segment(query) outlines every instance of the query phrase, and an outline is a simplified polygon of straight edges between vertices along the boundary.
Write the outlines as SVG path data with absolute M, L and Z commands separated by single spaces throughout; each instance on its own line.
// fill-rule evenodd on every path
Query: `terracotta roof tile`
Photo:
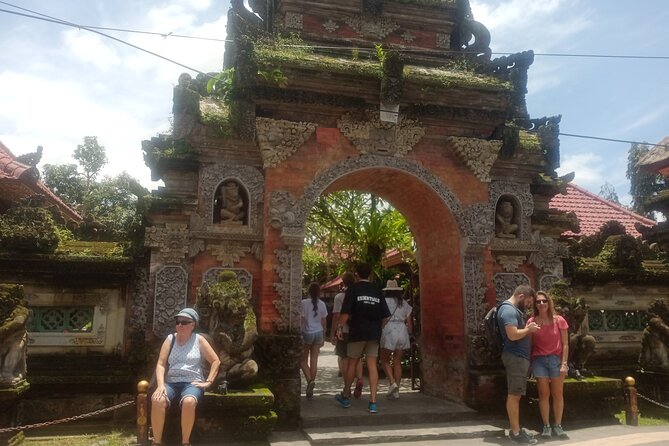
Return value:
M 600 197 L 570 182 L 567 188 L 567 195 L 557 194 L 550 202 L 550 207 L 567 212 L 574 212 L 580 221 L 581 232 L 577 234 L 567 230 L 563 235 L 570 236 L 587 236 L 598 232 L 602 225 L 607 222 L 613 220 L 620 222 L 625 228 L 628 234 L 638 238 L 641 234 L 635 229 L 635 222 L 648 227 L 656 225 L 655 221 L 648 219 Z

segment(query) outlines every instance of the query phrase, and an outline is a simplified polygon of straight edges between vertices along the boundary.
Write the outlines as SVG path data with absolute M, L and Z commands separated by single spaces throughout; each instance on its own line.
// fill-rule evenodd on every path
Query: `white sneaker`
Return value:
M 399 386 L 398 384 L 393 393 L 393 398 L 395 399 L 399 399 Z
M 397 384 L 393 382 L 389 387 L 388 391 L 386 395 L 388 398 L 392 398 L 397 391 L 398 393 L 399 388 Z

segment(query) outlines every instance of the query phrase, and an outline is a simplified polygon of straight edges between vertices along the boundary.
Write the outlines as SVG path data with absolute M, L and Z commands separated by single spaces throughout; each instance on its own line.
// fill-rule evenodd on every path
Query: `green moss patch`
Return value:
M 222 100 L 211 97 L 205 97 L 200 102 L 201 118 L 201 122 L 205 125 L 214 129 L 218 136 L 225 138 L 232 136 L 234 131 L 231 118 L 230 107 Z
M 501 80 L 491 76 L 487 76 L 467 71 L 463 71 L 440 68 L 432 68 L 413 66 L 405 66 L 404 71 L 404 76 L 407 81 L 429 85 L 436 85 L 447 88 L 461 88 L 480 89 L 498 91 L 512 91 L 512 85 L 510 82 Z
M 541 149 L 541 144 L 538 136 L 536 133 L 532 133 L 527 131 L 521 130 L 519 133 L 519 139 L 520 147 L 527 150 L 539 152 Z

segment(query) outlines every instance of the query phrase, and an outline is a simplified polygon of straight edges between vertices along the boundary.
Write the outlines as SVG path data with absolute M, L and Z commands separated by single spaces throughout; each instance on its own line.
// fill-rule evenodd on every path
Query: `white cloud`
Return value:
M 669 110 L 669 106 L 662 106 L 650 112 L 643 111 L 638 118 L 619 130 L 620 133 L 624 133 L 652 124 L 656 122 L 665 115 Z
M 99 35 L 83 30 L 69 29 L 63 33 L 64 42 L 64 48 L 68 51 L 68 55 L 85 66 L 92 65 L 96 68 L 105 72 L 120 65 L 121 61 L 116 48 L 110 44 L 111 41 Z
M 575 183 L 590 190 L 598 189 L 605 181 L 602 159 L 599 155 L 589 152 L 571 155 L 564 157 L 561 161 L 561 166 L 558 170 L 558 175 L 563 175 L 572 172 L 576 172 Z

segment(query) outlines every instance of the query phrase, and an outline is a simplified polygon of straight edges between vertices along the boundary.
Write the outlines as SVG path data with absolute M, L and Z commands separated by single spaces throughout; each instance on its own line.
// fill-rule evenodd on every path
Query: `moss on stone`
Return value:
M 539 152 L 541 149 L 541 143 L 537 134 L 522 130 L 519 133 L 519 141 L 520 147 L 526 150 Z
M 213 128 L 219 137 L 226 138 L 232 136 L 234 132 L 231 118 L 230 107 L 222 100 L 211 97 L 205 97 L 200 101 L 201 119 L 202 124 Z
M 61 242 L 58 248 L 55 252 L 56 255 L 77 256 L 82 256 L 86 257 L 90 256 L 101 257 L 123 257 L 124 249 L 123 244 L 114 242 L 81 241 L 75 240 L 69 240 Z
M 512 85 L 510 82 L 498 79 L 494 77 L 474 73 L 470 71 L 463 71 L 444 68 L 433 68 L 414 66 L 405 66 L 404 71 L 404 77 L 406 81 L 430 85 L 437 85 L 447 88 L 464 88 L 479 89 L 497 91 L 512 91 Z
M 257 53 L 259 68 L 268 69 L 273 69 L 277 67 L 285 67 L 311 70 L 321 72 L 328 72 L 357 75 L 370 78 L 381 79 L 382 74 L 381 65 L 377 62 L 334 57 L 330 56 L 316 55 L 308 52 L 294 51 L 279 51 L 281 52 L 271 53 L 261 52 Z M 287 75 L 288 83 L 291 76 Z
M 426 6 L 438 8 L 452 8 L 456 6 L 456 0 L 390 0 L 396 3 L 412 5 L 421 6 Z

